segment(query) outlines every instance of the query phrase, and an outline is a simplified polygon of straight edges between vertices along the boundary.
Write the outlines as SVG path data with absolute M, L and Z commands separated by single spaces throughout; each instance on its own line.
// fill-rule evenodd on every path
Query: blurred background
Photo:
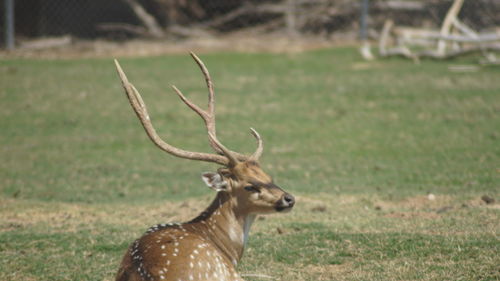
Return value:
M 312 48 L 332 44 L 341 44 L 352 43 L 358 40 L 379 40 L 384 25 L 389 19 L 399 25 L 422 29 L 440 29 L 453 1 L 439 0 L 359 0 L 355 1 L 339 0 L 284 0 L 280 1 L 238 0 L 189 1 L 185 0 L 118 0 L 110 1 L 88 0 L 47 0 L 2 0 L 1 14 L 4 19 L 0 22 L 1 42 L 7 49 L 37 50 L 48 48 L 79 47 L 81 51 L 100 50 L 110 46 L 111 42 L 125 42 L 138 39 L 153 42 L 173 43 L 192 42 L 200 46 L 216 48 L 242 47 L 236 42 L 243 41 L 247 48 L 251 39 L 256 49 L 271 49 L 282 42 L 278 39 L 293 39 L 299 46 Z M 468 29 L 483 32 L 495 33 L 500 23 L 500 0 L 482 0 L 462 1 L 459 12 L 461 21 Z M 278 52 L 288 48 L 293 50 L 294 46 L 282 46 Z M 99 39 L 100 45 L 92 44 Z M 162 52 L 155 47 L 156 52 Z

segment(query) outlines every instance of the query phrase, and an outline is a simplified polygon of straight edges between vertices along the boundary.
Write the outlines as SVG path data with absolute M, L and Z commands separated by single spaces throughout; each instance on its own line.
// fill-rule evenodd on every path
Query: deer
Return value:
M 162 223 L 151 227 L 139 238 L 132 243 L 123 257 L 120 267 L 116 276 L 116 281 L 190 281 L 194 280 L 217 281 L 243 281 L 242 276 L 237 272 L 236 267 L 241 259 L 248 240 L 250 229 L 257 215 L 273 213 L 282 213 L 290 211 L 295 203 L 295 198 L 274 183 L 273 179 L 261 167 L 259 160 L 263 152 L 263 140 L 255 129 L 249 128 L 257 143 L 257 149 L 250 156 L 230 150 L 217 139 L 215 123 L 215 96 L 213 82 L 205 65 L 193 52 L 189 53 L 203 73 L 208 90 L 208 106 L 206 110 L 193 103 L 176 87 L 172 86 L 173 90 L 186 105 L 201 117 L 205 124 L 208 136 L 209 144 L 215 153 L 209 153 L 188 151 L 171 145 L 160 138 L 153 126 L 145 104 L 139 92 L 130 82 L 116 58 L 114 62 L 128 100 L 151 141 L 159 148 L 169 154 L 181 158 L 209 162 L 221 165 L 215 172 L 204 172 L 201 177 L 204 183 L 217 194 L 209 206 L 197 216 L 189 221 L 181 223 Z

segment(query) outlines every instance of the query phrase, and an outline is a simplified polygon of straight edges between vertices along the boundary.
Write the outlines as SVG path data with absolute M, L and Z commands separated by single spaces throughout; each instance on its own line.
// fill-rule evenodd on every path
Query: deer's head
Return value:
M 237 163 L 234 167 L 228 168 L 221 168 L 216 172 L 207 172 L 202 174 L 202 178 L 207 185 L 218 192 L 227 193 L 239 210 L 248 214 L 260 214 L 276 212 L 290 211 L 295 204 L 295 200 L 293 196 L 282 189 L 273 182 L 272 178 L 263 171 L 258 162 L 251 160 Z
M 183 102 L 202 118 L 206 126 L 210 145 L 216 154 L 188 151 L 172 146 L 161 139 L 156 132 L 152 124 L 144 102 L 138 91 L 129 81 L 116 59 L 115 63 L 129 101 L 149 137 L 159 148 L 172 155 L 183 158 L 216 163 L 224 166 L 215 172 L 202 173 L 202 180 L 212 189 L 223 194 L 237 206 L 238 210 L 247 214 L 258 214 L 288 211 L 293 207 L 295 202 L 294 197 L 277 186 L 269 175 L 263 171 L 259 163 L 259 159 L 263 151 L 263 144 L 261 136 L 252 128 L 251 132 L 257 141 L 257 149 L 250 157 L 230 150 L 223 145 L 216 137 L 215 122 L 215 96 L 212 81 L 208 71 L 203 63 L 195 54 L 190 53 L 200 68 L 205 78 L 208 89 L 208 109 L 204 110 L 187 99 L 180 90 L 173 86 L 174 90 Z

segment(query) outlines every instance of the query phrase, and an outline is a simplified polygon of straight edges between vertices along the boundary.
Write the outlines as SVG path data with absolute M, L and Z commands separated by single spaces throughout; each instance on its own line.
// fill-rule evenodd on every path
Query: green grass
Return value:
M 217 125 L 219 138 L 230 148 L 244 152 L 252 152 L 255 145 L 248 128 L 255 127 L 264 138 L 265 148 L 262 164 L 279 185 L 298 196 L 298 204 L 292 213 L 268 217 L 256 222 L 240 272 L 272 275 L 280 280 L 500 280 L 500 209 L 498 204 L 486 205 L 479 199 L 485 193 L 500 201 L 500 68 L 486 67 L 470 73 L 449 72 L 449 65 L 474 63 L 474 57 L 444 62 L 425 61 L 418 65 L 399 59 L 363 63 L 354 49 L 343 48 L 287 55 L 265 54 L 201 54 L 212 75 L 217 91 Z M 212 195 L 199 180 L 199 172 L 215 169 L 214 165 L 177 159 L 160 152 L 148 140 L 125 98 L 111 59 L 59 60 L 12 59 L 0 61 L 0 156 L 0 280 L 112 280 L 124 249 L 151 224 L 176 219 L 186 219 L 202 210 Z M 210 151 L 202 121 L 179 100 L 168 86 L 175 84 L 191 99 L 202 106 L 207 102 L 203 77 L 187 54 L 161 57 L 120 59 L 122 66 L 147 103 L 155 126 L 162 136 L 174 145 L 191 150 Z M 426 193 L 436 194 L 436 200 L 427 200 Z M 263 280 L 248 276 L 247 280 Z

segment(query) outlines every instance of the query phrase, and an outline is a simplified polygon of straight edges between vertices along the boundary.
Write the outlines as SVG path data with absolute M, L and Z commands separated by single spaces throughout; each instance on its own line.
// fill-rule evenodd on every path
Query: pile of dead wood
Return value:
M 120 0 L 128 5 L 140 24 L 122 23 L 111 23 L 99 24 L 99 29 L 111 32 L 119 30 L 137 36 L 155 38 L 163 38 L 171 36 L 193 37 L 244 30 L 260 32 L 279 32 L 286 35 L 310 34 L 328 37 L 333 36 L 337 33 L 350 33 L 355 39 L 359 27 L 361 0 L 211 0 Z M 378 35 L 377 32 L 388 17 L 401 24 L 413 26 L 419 26 L 432 22 L 436 23 L 446 11 L 450 4 L 450 0 L 370 0 L 370 34 L 372 38 Z M 486 8 L 482 10 L 468 8 L 468 16 L 474 19 L 480 27 L 494 25 L 500 22 L 500 11 L 494 12 L 496 8 L 500 9 L 499 0 L 475 0 L 468 5 L 478 5 Z M 480 16 L 486 11 L 490 11 L 487 16 Z
M 500 27 L 496 28 L 490 28 L 490 31 L 484 32 L 479 32 L 475 30 L 462 21 L 458 16 L 464 4 L 464 0 L 454 0 L 447 13 L 439 29 L 419 28 L 403 26 L 395 26 L 394 22 L 391 18 L 386 20 L 379 38 L 379 55 L 383 57 L 392 56 L 403 56 L 417 61 L 421 58 L 446 59 L 475 52 L 481 53 L 484 57 L 480 62 L 486 64 L 496 64 L 500 63 L 493 51 L 500 51 Z

